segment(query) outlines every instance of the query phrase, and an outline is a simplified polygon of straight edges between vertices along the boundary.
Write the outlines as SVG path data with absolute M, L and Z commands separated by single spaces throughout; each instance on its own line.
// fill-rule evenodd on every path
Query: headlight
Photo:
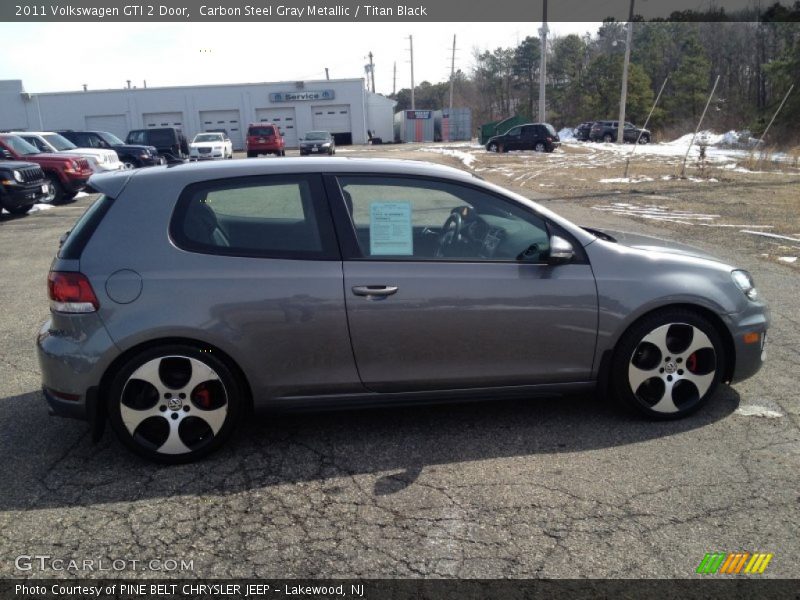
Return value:
M 221 147 L 219 146 L 214 146 L 213 149 L 215 151 L 221 150 Z
M 746 270 L 735 270 L 731 272 L 731 276 L 734 282 L 750 300 L 756 300 L 758 297 L 758 292 L 755 286 L 752 276 Z
M 13 171 L 13 176 L 16 181 L 21 183 L 25 180 L 24 179 L 20 171 L 16 170 Z
M 326 142 L 322 144 L 322 147 L 330 147 L 330 142 Z

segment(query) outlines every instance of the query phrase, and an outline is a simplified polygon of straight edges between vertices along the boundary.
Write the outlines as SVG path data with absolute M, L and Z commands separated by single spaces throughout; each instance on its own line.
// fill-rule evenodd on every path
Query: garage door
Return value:
M 256 110 L 256 122 L 272 122 L 276 124 L 284 137 L 286 148 L 296 148 L 298 145 L 298 136 L 295 124 L 295 108 L 261 108 Z
M 334 135 L 338 144 L 347 144 L 352 143 L 351 134 L 352 130 L 350 110 L 348 105 L 330 105 L 326 106 L 312 106 L 312 124 L 314 130 L 319 130 L 328 131 Z
M 235 150 L 241 150 L 244 148 L 242 132 L 240 122 L 240 115 L 238 110 L 218 110 L 214 111 L 199 111 L 202 130 L 205 131 L 223 129 L 227 131 Z
M 124 114 L 118 115 L 107 115 L 85 116 L 86 129 L 90 131 L 102 131 L 109 132 L 124 140 L 129 130 L 127 118 Z
M 144 128 L 174 127 L 183 130 L 183 119 L 182 112 L 168 112 L 166 113 L 144 113 L 143 116 Z

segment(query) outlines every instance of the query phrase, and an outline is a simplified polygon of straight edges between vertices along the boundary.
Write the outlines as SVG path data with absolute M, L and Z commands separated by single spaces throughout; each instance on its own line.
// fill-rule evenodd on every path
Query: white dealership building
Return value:
M 21 80 L 0 80 L 0 130 L 40 130 L 47 131 L 63 129 L 108 131 L 123 139 L 133 128 L 178 127 L 190 139 L 198 132 L 225 128 L 237 150 L 243 149 L 248 123 L 272 122 L 279 126 L 285 138 L 287 147 L 297 147 L 299 138 L 307 131 L 326 130 L 334 134 L 339 145 L 367 143 L 369 133 L 388 141 L 393 139 L 394 101 L 366 90 L 363 79 L 324 80 L 169 87 L 135 87 L 119 89 L 40 93 L 26 93 Z

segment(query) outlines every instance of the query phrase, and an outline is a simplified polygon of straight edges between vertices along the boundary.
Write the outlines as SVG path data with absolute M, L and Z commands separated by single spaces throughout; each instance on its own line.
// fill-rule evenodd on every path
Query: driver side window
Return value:
M 339 184 L 352 220 L 362 257 L 374 260 L 451 261 L 465 262 L 488 261 L 506 261 L 545 262 L 549 252 L 549 237 L 546 224 L 540 217 L 494 195 L 475 188 L 428 179 L 355 176 L 339 177 Z

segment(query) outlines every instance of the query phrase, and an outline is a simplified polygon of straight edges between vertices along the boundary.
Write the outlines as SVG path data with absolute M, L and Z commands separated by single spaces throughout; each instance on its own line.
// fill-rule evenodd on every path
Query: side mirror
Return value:
M 550 250 L 547 262 L 550 265 L 559 265 L 566 264 L 572 261 L 575 255 L 574 249 L 571 243 L 565 239 L 558 236 L 554 235 L 550 237 Z
M 0 149 L 0 159 L 10 160 L 14 159 L 10 151 L 6 149 L 2 148 L 4 149 Z

